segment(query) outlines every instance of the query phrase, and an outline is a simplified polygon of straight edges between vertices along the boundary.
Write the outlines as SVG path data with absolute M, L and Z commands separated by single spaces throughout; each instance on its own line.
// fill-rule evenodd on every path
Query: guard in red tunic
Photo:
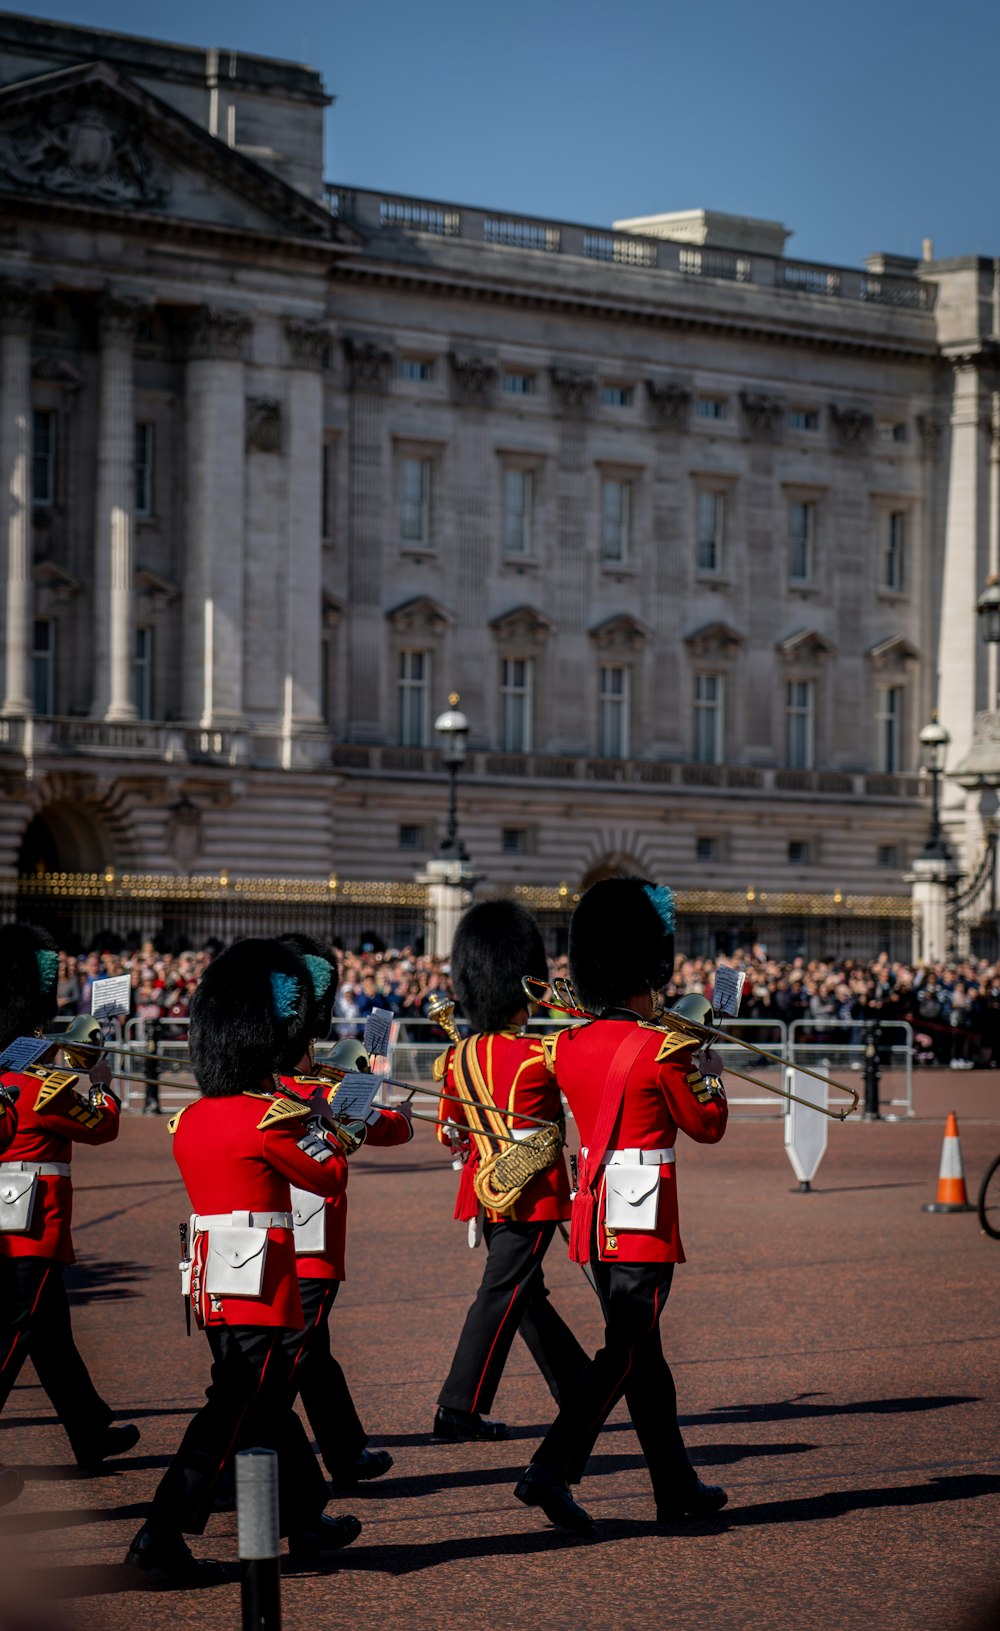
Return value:
M 570 1193 L 565 1161 L 561 1151 L 553 1164 L 532 1178 L 508 1212 L 486 1210 L 483 1233 L 488 1251 L 481 1286 L 466 1318 L 447 1379 L 440 1392 L 433 1430 L 436 1436 L 458 1440 L 506 1438 L 507 1426 L 488 1417 L 515 1335 L 519 1329 L 558 1405 L 588 1357 L 552 1304 L 544 1281 L 543 1260 L 559 1222 L 570 1217 Z M 435 1072 L 449 1096 L 471 1091 L 500 1113 L 495 1124 L 516 1139 L 537 1131 L 538 1121 L 562 1123 L 562 1106 L 541 1038 L 521 1034 L 529 1015 L 521 977 L 544 974 L 548 962 L 535 920 L 515 902 L 500 900 L 473 905 L 458 926 L 450 958 L 454 990 L 474 1035 L 441 1057 Z M 454 1216 L 463 1221 L 477 1218 L 479 1204 L 473 1187 L 481 1155 L 475 1139 L 469 1140 Z M 455 1131 L 439 1126 L 438 1137 L 446 1144 L 470 1132 L 464 1106 L 442 1097 L 437 1115 Z
M 670 890 L 631 876 L 601 881 L 585 892 L 571 919 L 569 954 L 573 984 L 582 1007 L 599 1017 L 559 1033 L 551 1048 L 555 1076 L 576 1120 L 581 1141 L 579 1183 L 573 1211 L 570 1256 L 593 1267 L 605 1317 L 604 1346 L 581 1372 L 515 1492 L 519 1500 L 541 1508 L 552 1522 L 575 1533 L 590 1534 L 593 1523 L 567 1487 L 581 1478 L 596 1437 L 615 1404 L 624 1395 L 651 1476 L 659 1521 L 668 1524 L 710 1516 L 726 1504 L 726 1491 L 701 1483 L 689 1462 L 678 1425 L 674 1382 L 661 1345 L 659 1321 L 670 1290 L 675 1264 L 685 1261 L 678 1226 L 675 1150 L 678 1128 L 698 1142 L 716 1143 L 726 1130 L 727 1106 L 714 1054 L 696 1063 L 697 1043 L 683 1034 L 648 1028 L 655 994 L 666 985 L 673 967 L 674 902 Z
M 98 1471 L 106 1459 L 123 1454 L 139 1441 L 139 1429 L 128 1423 L 113 1425 L 113 1411 L 98 1393 L 74 1341 L 63 1274 L 64 1266 L 75 1261 L 71 1235 L 73 1192 L 70 1164 L 75 1143 L 98 1145 L 114 1141 L 119 1131 L 119 1101 L 110 1089 L 111 1067 L 103 1060 L 83 1079 L 68 1070 L 36 1065 L 0 1077 L 2 1088 L 17 1093 L 16 1113 L 6 1104 L 0 1124 L 0 1140 L 13 1130 L 0 1159 L 0 1405 L 2 1409 L 28 1356 L 67 1434 L 76 1462 L 89 1473 Z M 0 1050 L 23 1036 L 41 1035 L 54 1013 L 58 955 L 50 935 L 32 926 L 12 924 L 0 927 Z
M 369 1440 L 356 1409 L 342 1368 L 331 1350 L 329 1316 L 346 1273 L 347 1187 L 336 1196 L 322 1197 L 293 1187 L 291 1194 L 295 1228 L 296 1260 L 305 1325 L 305 1332 L 288 1334 L 292 1389 L 300 1396 L 315 1439 L 336 1490 L 349 1490 L 361 1482 L 384 1476 L 394 1464 L 389 1451 L 367 1449 Z M 319 1040 L 329 1037 L 338 978 L 333 951 L 308 935 L 294 934 L 281 937 L 281 942 L 300 955 L 309 970 L 315 999 L 309 1037 Z M 405 1144 L 413 1137 L 409 1114 L 373 1107 L 367 1124 L 366 1145 L 384 1147 Z M 308 1098 L 331 1083 L 313 1075 L 312 1041 L 289 1075 L 282 1074 L 281 1084 L 289 1093 Z M 371 1064 L 361 1044 L 345 1040 L 338 1044 L 334 1062 L 342 1068 L 369 1070 Z
M 193 1558 L 182 1534 L 203 1532 L 219 1477 L 235 1452 L 251 1445 L 278 1451 L 281 1526 L 293 1558 L 316 1566 L 357 1537 L 362 1527 L 354 1517 L 328 1518 L 323 1511 L 329 1492 L 299 1419 L 288 1404 L 287 1332 L 304 1327 L 295 1262 L 290 1184 L 329 1197 L 342 1192 L 346 1178 L 345 1158 L 328 1125 L 315 1120 L 307 1106 L 276 1088 L 275 1073 L 307 1048 L 312 1003 L 308 971 L 296 955 L 273 940 L 246 940 L 225 951 L 204 973 L 191 1006 L 190 1043 L 192 1066 L 203 1096 L 172 1119 L 173 1148 L 193 1209 L 183 1285 L 198 1322 L 205 1328 L 213 1358 L 211 1384 L 153 1498 L 146 1523 L 133 1540 L 126 1562 L 178 1584 L 205 1584 L 214 1570 Z
M 16 1103 L 19 1090 L 14 1086 L 10 1088 L 0 1088 L 0 1155 L 5 1151 L 15 1136 L 18 1124 L 17 1120 Z M 15 1469 L 0 1465 L 0 1507 L 16 1499 L 23 1489 L 23 1481 L 20 1474 Z

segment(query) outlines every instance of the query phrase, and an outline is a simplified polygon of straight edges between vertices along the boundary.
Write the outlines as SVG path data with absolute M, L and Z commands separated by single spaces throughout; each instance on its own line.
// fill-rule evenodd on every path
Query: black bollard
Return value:
M 242 1631 L 281 1631 L 278 1496 L 278 1457 L 274 1450 L 252 1448 L 236 1454 L 236 1485 L 242 1616 Z
M 880 1025 L 877 1020 L 867 1022 L 865 1026 L 864 1070 L 865 1102 L 864 1121 L 880 1120 L 879 1096 L 881 1069 L 879 1054 Z

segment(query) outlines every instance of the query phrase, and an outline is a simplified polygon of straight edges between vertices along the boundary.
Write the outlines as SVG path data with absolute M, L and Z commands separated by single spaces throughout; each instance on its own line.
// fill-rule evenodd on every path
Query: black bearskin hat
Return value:
M 457 928 L 450 959 L 452 981 L 458 1002 L 474 1033 L 496 1032 L 510 1025 L 513 1016 L 528 1003 L 521 982 L 523 975 L 546 980 L 548 963 L 544 947 L 535 919 L 520 905 L 510 900 L 492 900 L 473 905 L 463 916 Z
M 660 990 L 671 977 L 674 957 L 674 901 L 670 890 L 634 875 L 600 880 L 585 891 L 572 915 L 569 932 L 569 961 L 572 983 L 583 1007 L 595 1013 L 623 1004 L 631 995 Z
M 288 933 L 278 937 L 279 944 L 290 949 L 302 959 L 309 971 L 313 1000 L 313 1015 L 310 1025 L 310 1037 L 322 1040 L 328 1037 L 331 1029 L 334 1003 L 338 986 L 338 968 L 335 955 L 331 947 L 308 935 L 300 933 Z
M 308 1049 L 313 1000 L 309 971 L 297 953 L 273 939 L 247 939 L 234 944 L 210 964 L 202 976 L 191 1002 L 189 1040 L 192 1066 L 201 1091 L 205 1096 L 228 1096 L 259 1087 L 271 1073 L 295 1064 Z
M 58 952 L 50 934 L 39 927 L 23 924 L 0 925 L 0 1048 L 5 1048 L 19 1036 L 29 1036 L 43 1028 L 55 1013 L 57 1000 Z

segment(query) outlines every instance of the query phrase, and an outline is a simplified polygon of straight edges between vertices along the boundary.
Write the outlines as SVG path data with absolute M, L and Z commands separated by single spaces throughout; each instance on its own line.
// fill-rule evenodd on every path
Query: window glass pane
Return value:
M 152 423 L 139 421 L 135 426 L 135 455 L 134 460 L 135 482 L 134 498 L 135 512 L 138 516 L 147 516 L 153 514 L 153 452 L 154 430 Z
M 697 567 L 700 572 L 716 573 L 721 567 L 722 528 L 724 511 L 724 494 L 710 492 L 699 492 L 697 496 Z
M 430 462 L 425 460 L 402 459 L 400 469 L 401 497 L 401 538 L 404 543 L 423 544 L 429 543 Z
M 507 555 L 527 555 L 530 550 L 531 472 L 507 468 L 504 472 L 503 491 L 504 552 Z
M 694 760 L 699 763 L 717 764 L 722 762 L 723 753 L 722 706 L 722 675 L 698 674 L 695 679 Z
M 529 752 L 531 748 L 531 687 L 532 673 L 530 659 L 503 659 L 501 666 L 501 745 L 504 750 L 512 752 Z
M 607 562 L 622 562 L 628 557 L 629 505 L 630 490 L 628 482 L 609 480 L 602 483 L 602 534 L 601 551 L 602 559 Z
M 516 372 L 504 372 L 502 380 L 502 388 L 505 393 L 515 395 L 527 395 L 533 392 L 535 385 L 534 376 L 528 373 Z
M 813 575 L 813 547 L 815 512 L 815 504 L 811 502 L 794 502 L 789 505 L 788 516 L 789 542 L 789 578 L 793 581 L 808 581 Z
M 813 683 L 809 681 L 788 681 L 786 693 L 786 762 L 789 768 L 808 769 L 812 767 L 813 740 Z
M 599 732 L 598 751 L 602 757 L 627 758 L 629 754 L 629 674 L 627 669 L 620 665 L 601 666 L 599 682 Z
M 416 651 L 401 651 L 399 655 L 398 706 L 398 728 L 400 744 L 407 746 L 426 746 L 429 690 L 429 657 L 427 653 Z
M 33 708 L 36 715 L 50 715 L 54 713 L 54 624 L 49 619 L 35 619 L 33 625 L 32 681 Z
M 36 410 L 32 417 L 32 501 L 34 505 L 49 506 L 53 504 L 55 496 L 55 464 L 56 416 L 52 410 Z

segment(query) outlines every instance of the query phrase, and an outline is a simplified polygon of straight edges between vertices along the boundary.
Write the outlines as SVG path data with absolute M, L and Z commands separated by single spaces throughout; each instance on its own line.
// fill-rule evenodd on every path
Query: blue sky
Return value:
M 851 265 L 877 249 L 919 255 L 922 238 L 932 237 L 936 255 L 1000 254 L 1000 229 L 995 200 L 1000 143 L 996 83 L 1000 46 L 1000 7 L 995 0 L 838 0 L 829 6 L 794 0 L 508 0 L 501 5 L 459 0 L 217 0 L 138 6 L 131 0 L 57 0 L 30 8 L 34 15 L 200 45 L 216 45 L 306 62 L 319 69 L 336 102 L 328 114 L 327 175 L 331 180 L 596 224 L 665 210 L 707 207 L 780 220 L 795 231 L 788 254 Z

